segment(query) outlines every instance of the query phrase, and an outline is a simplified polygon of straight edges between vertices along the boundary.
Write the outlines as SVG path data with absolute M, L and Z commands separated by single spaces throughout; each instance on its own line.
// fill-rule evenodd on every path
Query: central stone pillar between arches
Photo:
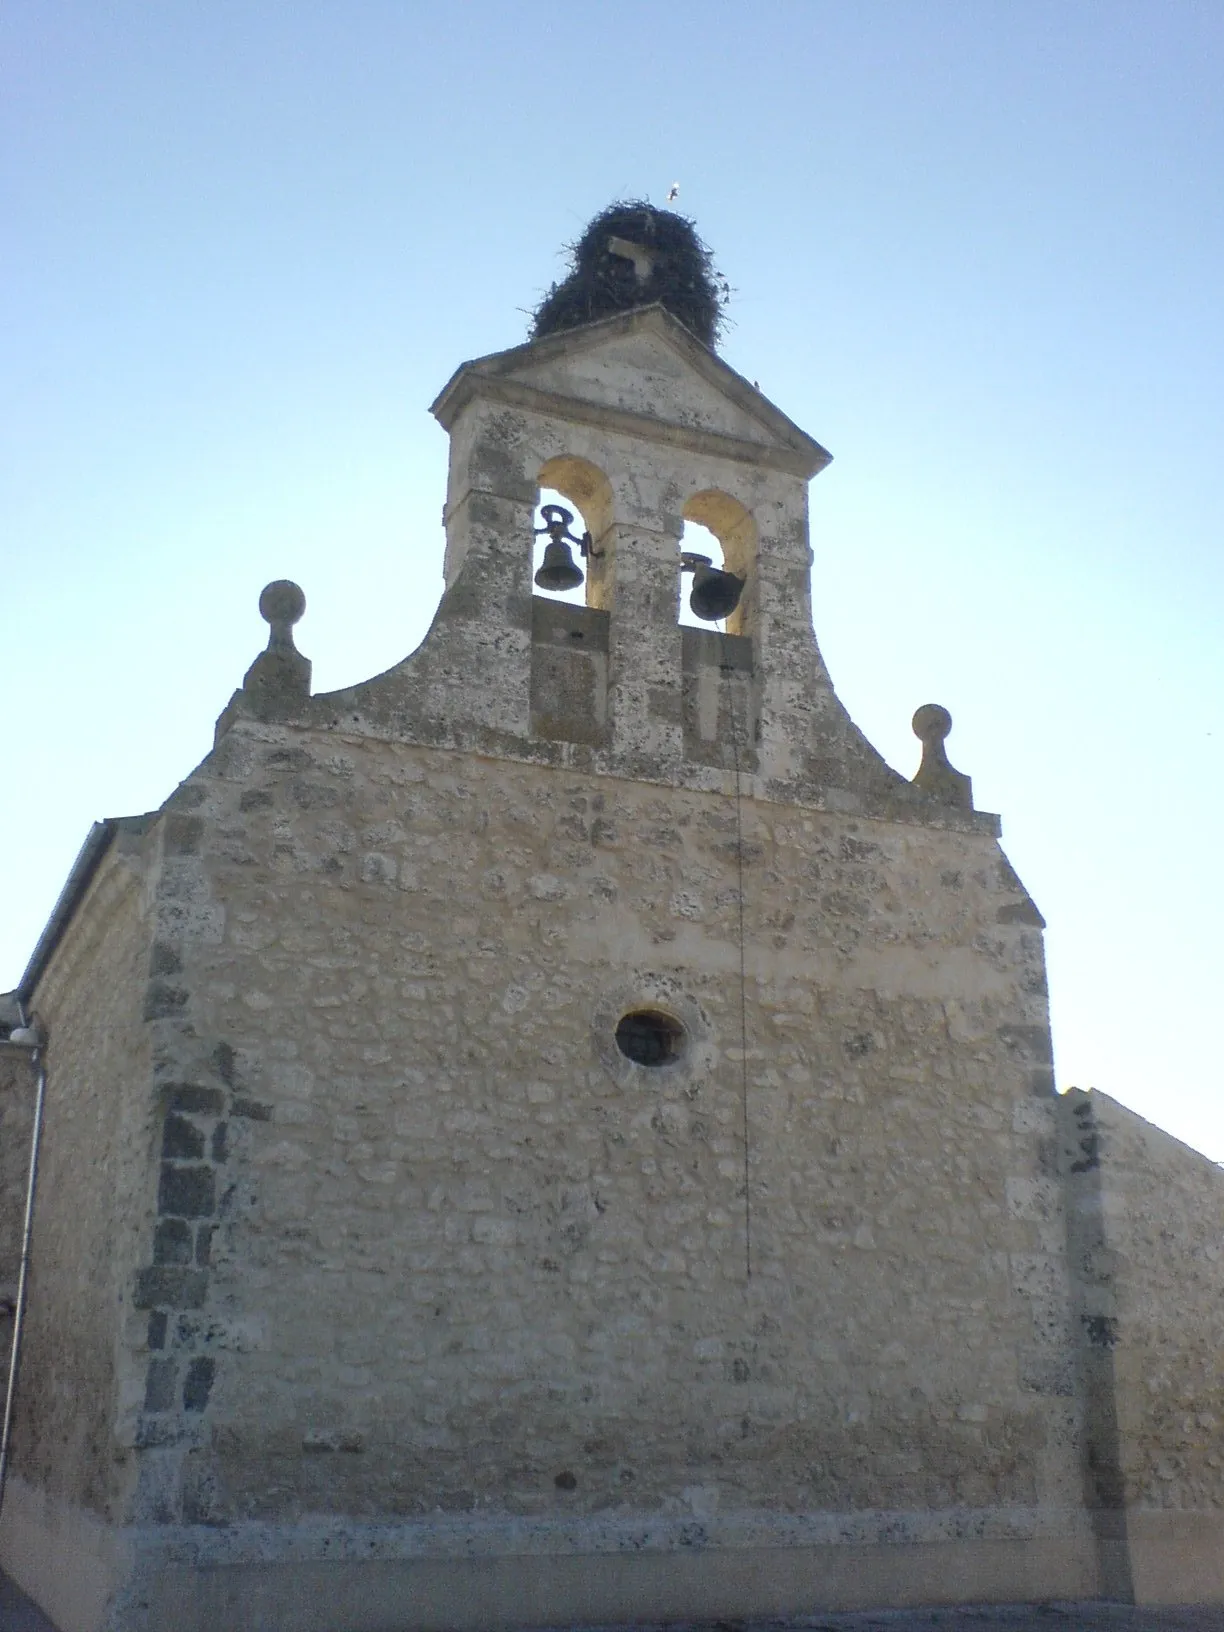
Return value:
M 656 530 L 637 525 L 616 524 L 611 531 L 610 614 L 608 673 L 609 715 L 612 751 L 627 772 L 650 776 L 680 763 L 683 751 L 681 629 L 678 621 L 680 529 Z

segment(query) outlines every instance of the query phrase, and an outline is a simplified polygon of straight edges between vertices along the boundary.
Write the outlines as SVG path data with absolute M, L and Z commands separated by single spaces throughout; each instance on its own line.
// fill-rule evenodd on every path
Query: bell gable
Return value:
M 699 445 L 715 439 L 724 453 L 780 467 L 809 478 L 830 462 L 831 455 L 774 406 L 760 391 L 699 342 L 661 306 L 655 305 L 579 327 L 462 365 L 432 406 L 433 413 L 448 432 L 466 403 L 478 397 L 576 419 L 591 420 L 647 438 Z

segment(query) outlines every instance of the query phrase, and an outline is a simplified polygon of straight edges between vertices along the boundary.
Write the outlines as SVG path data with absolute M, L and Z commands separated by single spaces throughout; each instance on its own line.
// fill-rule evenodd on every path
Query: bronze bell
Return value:
M 561 592 L 575 588 L 584 582 L 584 574 L 574 561 L 569 544 L 559 539 L 550 539 L 545 548 L 542 565 L 534 576 L 534 583 L 543 590 Z
M 534 577 L 535 584 L 546 591 L 563 592 L 576 588 L 584 582 L 584 574 L 573 560 L 570 545 L 577 544 L 585 558 L 590 552 L 590 537 L 588 532 L 578 539 L 569 529 L 574 519 L 573 513 L 561 505 L 547 504 L 540 507 L 545 526 L 535 529 L 537 535 L 547 533 L 549 541 L 546 545 L 542 564 Z
M 738 604 L 747 579 L 713 567 L 709 557 L 692 552 L 684 552 L 681 557 L 682 571 L 693 571 L 693 583 L 689 603 L 693 614 L 706 621 L 719 621 L 730 615 Z

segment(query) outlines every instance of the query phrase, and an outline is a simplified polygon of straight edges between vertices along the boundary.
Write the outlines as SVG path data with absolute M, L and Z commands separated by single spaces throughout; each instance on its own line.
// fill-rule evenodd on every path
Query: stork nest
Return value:
M 673 212 L 655 208 L 644 200 L 616 201 L 592 220 L 580 238 L 569 247 L 570 271 L 563 281 L 551 287 L 534 313 L 530 338 L 537 339 L 626 311 L 659 302 L 707 347 L 714 348 L 724 323 L 730 287 L 714 266 L 711 252 L 699 238 L 692 221 Z M 609 249 L 610 238 L 648 252 L 649 276 L 640 277 L 634 259 Z

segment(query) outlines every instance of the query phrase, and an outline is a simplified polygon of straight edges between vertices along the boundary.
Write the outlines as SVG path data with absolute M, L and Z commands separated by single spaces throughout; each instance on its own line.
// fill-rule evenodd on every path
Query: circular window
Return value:
M 684 1027 L 672 1016 L 659 1010 L 641 1009 L 626 1013 L 617 1025 L 615 1039 L 620 1052 L 630 1060 L 640 1065 L 654 1067 L 665 1065 L 679 1058 L 683 1051 L 686 1035 Z

